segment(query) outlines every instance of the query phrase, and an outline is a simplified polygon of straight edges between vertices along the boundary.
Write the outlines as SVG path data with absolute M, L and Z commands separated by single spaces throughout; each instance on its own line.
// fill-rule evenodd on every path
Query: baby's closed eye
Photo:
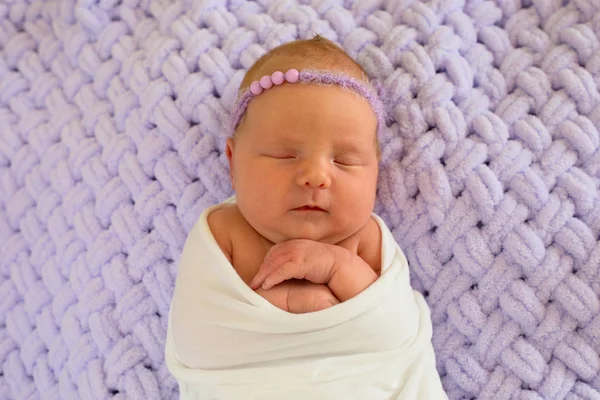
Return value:
M 336 164 L 343 166 L 359 166 L 364 164 L 364 160 L 358 155 L 354 154 L 342 154 L 335 156 L 333 160 Z
M 292 150 L 288 149 L 267 149 L 262 152 L 262 155 L 270 158 L 279 159 L 295 159 L 297 156 L 296 152 Z
M 293 155 L 288 154 L 285 154 L 281 155 L 271 155 L 270 157 L 278 159 L 293 159 L 297 158 Z

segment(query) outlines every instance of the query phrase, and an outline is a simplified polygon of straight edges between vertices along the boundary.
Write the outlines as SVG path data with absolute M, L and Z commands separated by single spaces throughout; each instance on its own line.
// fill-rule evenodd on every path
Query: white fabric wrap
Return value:
M 249 288 L 238 275 L 218 246 L 207 225 L 207 215 L 219 205 L 205 210 L 187 238 L 181 258 L 174 296 L 171 305 L 165 352 L 168 369 L 179 383 L 181 400 L 296 399 L 446 399 L 435 365 L 435 357 L 431 343 L 432 329 L 429 310 L 422 296 L 411 288 L 407 261 L 385 223 L 374 214 L 382 233 L 382 273 L 377 281 L 356 297 L 326 310 L 305 314 L 291 314 L 277 308 Z

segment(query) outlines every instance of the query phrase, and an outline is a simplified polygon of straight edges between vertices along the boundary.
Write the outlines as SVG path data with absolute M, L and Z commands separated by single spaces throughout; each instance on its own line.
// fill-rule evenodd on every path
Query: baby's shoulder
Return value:
M 235 223 L 240 217 L 241 219 L 241 214 L 236 204 L 221 204 L 215 208 L 208 214 L 207 219 L 209 224 L 212 228 L 213 224 L 216 226 L 222 224 Z
M 381 231 L 379 225 L 372 216 L 363 227 L 358 231 L 338 244 L 340 246 L 356 254 L 371 266 L 375 272 L 379 273 L 381 269 L 381 250 L 382 240 Z
M 358 239 L 358 243 L 357 254 L 371 266 L 375 271 L 379 273 L 381 269 L 381 257 L 382 235 L 380 227 L 372 216 L 362 229 L 357 233 Z
M 214 238 L 217 243 L 230 262 L 232 258 L 232 236 L 234 236 L 236 231 L 243 228 L 243 218 L 236 204 L 223 204 L 210 212 L 207 217 L 207 223 Z

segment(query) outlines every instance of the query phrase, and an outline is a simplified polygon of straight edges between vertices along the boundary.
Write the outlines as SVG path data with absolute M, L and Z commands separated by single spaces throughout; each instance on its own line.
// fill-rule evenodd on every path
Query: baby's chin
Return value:
M 289 229 L 289 227 L 262 227 L 253 227 L 258 233 L 269 241 L 275 244 L 291 240 L 298 239 L 310 240 L 328 244 L 337 244 L 341 242 L 356 233 L 352 230 L 341 230 L 327 229 L 327 227 L 304 227 L 297 229 Z

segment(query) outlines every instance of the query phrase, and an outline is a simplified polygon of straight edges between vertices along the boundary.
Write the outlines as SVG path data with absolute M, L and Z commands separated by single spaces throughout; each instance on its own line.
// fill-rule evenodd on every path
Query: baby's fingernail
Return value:
M 263 286 L 261 286 L 263 290 L 267 290 L 270 289 L 270 285 L 265 281 L 262 285 Z

